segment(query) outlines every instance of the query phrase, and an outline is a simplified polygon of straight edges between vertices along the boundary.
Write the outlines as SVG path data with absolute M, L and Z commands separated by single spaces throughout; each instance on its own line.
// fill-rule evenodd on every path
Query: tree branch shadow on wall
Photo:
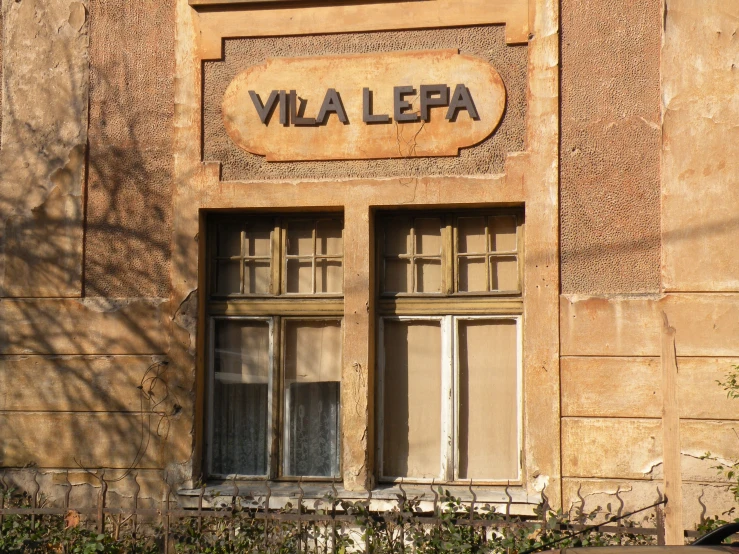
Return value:
M 182 407 L 192 408 L 194 375 L 175 375 L 167 364 L 171 250 L 186 239 L 172 237 L 174 49 L 151 54 L 146 44 L 126 49 L 137 38 L 122 39 L 121 49 L 99 57 L 90 70 L 88 100 L 86 74 L 79 71 L 79 50 L 58 40 L 54 52 L 67 61 L 40 75 L 32 97 L 8 88 L 14 61 L 5 60 L 3 142 L 0 154 L 0 209 L 5 293 L 0 301 L 4 321 L 0 326 L 0 463 L 0 467 L 30 467 L 77 472 L 107 468 L 106 479 L 128 476 L 131 470 L 163 468 L 168 457 L 165 450 L 173 432 L 191 431 L 192 421 L 182 422 Z M 55 116 L 55 125 L 35 128 L 27 116 L 29 109 L 49 109 L 64 106 Z M 86 126 L 86 142 L 73 145 L 65 134 L 65 124 Z M 26 281 L 19 283 L 17 295 L 6 283 L 26 274 L 43 293 L 36 295 Z M 146 71 L 141 65 L 142 56 L 166 61 Z M 158 9 L 174 11 L 172 2 L 163 2 Z

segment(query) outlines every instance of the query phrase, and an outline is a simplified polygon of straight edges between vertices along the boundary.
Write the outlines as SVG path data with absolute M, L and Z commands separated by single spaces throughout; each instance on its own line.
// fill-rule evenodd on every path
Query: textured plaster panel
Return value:
M 563 480 L 563 496 L 565 509 L 582 509 L 587 513 L 600 507 L 605 509 L 610 506 L 613 513 L 617 513 L 620 507 L 622 513 L 640 509 L 659 500 L 664 493 L 662 482 L 646 481 L 610 480 L 581 480 L 568 478 Z M 695 529 L 696 525 L 709 517 L 722 514 L 735 507 L 736 503 L 732 493 L 728 490 L 728 486 L 716 483 L 684 483 L 682 488 L 683 494 L 683 524 L 685 529 Z M 628 518 L 632 521 L 643 523 L 648 527 L 654 527 L 654 510 L 649 510 Z
M 204 159 L 223 162 L 222 180 L 254 179 L 300 179 L 475 174 L 503 173 L 506 153 L 524 150 L 524 121 L 526 110 L 526 63 L 527 47 L 505 45 L 503 26 L 478 26 L 462 28 L 286 37 L 226 40 L 224 61 L 206 62 L 204 76 Z M 226 88 L 237 74 L 250 66 L 262 64 L 268 57 L 285 57 L 458 48 L 461 53 L 480 57 L 492 64 L 502 77 L 507 93 L 506 110 L 501 123 L 492 136 L 477 146 L 461 150 L 459 157 L 340 161 L 269 163 L 263 157 L 243 151 L 230 140 L 222 123 L 221 104 Z M 294 86 L 299 91 L 299 81 Z
M 739 291 L 739 250 L 735 247 L 739 224 L 736 207 L 739 203 L 739 97 L 737 93 L 737 68 L 739 64 L 739 4 L 720 0 L 677 0 L 668 2 L 663 52 L 663 91 L 662 96 L 664 115 L 662 219 L 663 239 L 663 284 L 669 290 L 708 291 Z
M 562 418 L 562 473 L 564 477 L 609 477 L 643 479 L 648 478 L 654 465 L 661 463 L 662 453 L 662 432 L 660 420 L 637 419 L 596 419 Z
M 561 400 L 563 416 L 597 417 L 660 417 L 662 408 L 661 381 L 661 367 L 659 358 L 609 358 L 603 357 L 581 358 L 571 358 L 563 357 L 560 362 L 561 376 Z
M 605 418 L 562 418 L 562 470 L 565 477 L 640 479 L 662 479 L 662 420 L 656 419 Z M 708 451 L 717 459 L 723 461 L 734 459 L 736 450 L 735 421 L 680 420 L 680 441 L 682 476 L 685 481 L 722 482 L 714 468 L 716 461 L 699 459 Z
M 174 0 L 149 0 L 142 2 L 127 2 L 123 0 L 103 0 L 91 4 L 91 37 L 90 58 L 91 70 L 90 143 L 85 270 L 85 293 L 89 296 L 125 297 L 146 296 L 166 297 L 169 292 L 169 269 L 171 242 L 174 92 Z
M 162 439 L 157 430 L 160 417 L 149 418 L 143 415 L 118 413 L 11 413 L 0 413 L 0 466 L 21 467 L 33 464 L 41 468 L 96 468 L 100 467 L 119 468 L 130 467 L 138 460 L 137 468 L 160 468 Z M 146 450 L 139 450 L 142 443 L 146 445 Z
M 0 293 L 4 296 L 77 296 L 81 294 L 83 202 L 88 111 L 88 30 L 86 1 L 66 0 L 16 2 L 3 0 L 3 71 L 2 132 L 0 160 Z
M 562 391 L 562 413 L 566 416 L 595 417 L 661 417 L 662 407 L 662 371 L 659 358 L 620 358 L 600 357 L 566 358 L 561 359 Z M 678 358 L 678 402 L 681 418 L 739 420 L 739 402 L 726 396 L 726 392 L 716 382 L 726 380 L 726 375 L 732 366 L 739 364 L 739 358 Z
M 160 354 L 166 349 L 165 330 L 162 319 L 162 305 L 160 300 L 134 299 L 106 300 L 60 300 L 28 299 L 28 300 L 0 300 L 0 319 L 3 323 L 0 333 L 0 354 Z
M 667 315 L 670 325 L 676 329 L 676 351 L 678 356 L 739 356 L 739 342 L 735 341 L 739 333 L 739 294 L 671 294 L 660 297 L 594 297 L 562 296 L 560 302 L 560 324 L 561 350 L 563 355 L 598 356 L 658 356 L 660 352 L 660 332 L 663 312 Z
M 624 3 L 601 0 L 562 0 L 562 56 L 560 182 L 561 210 L 561 260 L 562 292 L 567 293 L 655 292 L 659 290 L 660 236 L 660 113 L 659 109 L 661 0 L 628 0 Z
M 151 404 L 145 398 L 140 385 L 160 399 L 165 397 L 165 384 L 154 377 L 162 373 L 166 374 L 162 367 L 156 365 L 158 358 L 151 356 L 49 357 L 44 356 L 0 357 L 0 410 L 15 411 L 95 411 L 136 412 L 150 409 Z

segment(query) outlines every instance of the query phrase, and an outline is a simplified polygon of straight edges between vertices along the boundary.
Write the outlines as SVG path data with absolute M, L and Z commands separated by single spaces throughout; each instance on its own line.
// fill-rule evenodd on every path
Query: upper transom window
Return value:
M 294 218 L 254 217 L 221 221 L 215 226 L 211 290 L 212 296 L 341 295 L 343 290 L 343 222 L 340 216 L 322 216 L 318 217 Z

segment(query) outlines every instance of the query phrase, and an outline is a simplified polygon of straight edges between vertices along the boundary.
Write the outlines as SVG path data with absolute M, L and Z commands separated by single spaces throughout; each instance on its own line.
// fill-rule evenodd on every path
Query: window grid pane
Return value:
M 480 215 L 470 214 L 449 218 L 449 228 L 455 240 L 445 245 L 444 234 L 445 225 L 443 217 L 430 215 L 380 218 L 381 259 L 380 292 L 389 295 L 429 295 L 465 293 L 482 294 L 519 294 L 521 289 L 519 273 L 519 246 L 518 242 L 519 224 L 518 217 L 512 214 Z
M 471 292 L 520 293 L 520 285 L 518 258 L 518 221 L 515 215 L 497 215 L 484 217 L 484 244 L 482 240 L 483 217 L 458 217 L 456 221 L 456 264 L 457 270 L 456 291 L 463 293 Z M 481 278 L 484 270 L 484 286 Z M 485 251 L 480 253 L 483 243 Z M 479 256 L 484 253 L 484 258 Z
M 382 292 L 394 294 L 438 294 L 442 292 L 442 219 L 437 217 L 420 217 L 416 218 L 396 218 L 384 220 L 384 242 Z
M 215 240 L 215 254 L 212 267 L 212 295 L 221 296 L 270 295 L 272 286 L 271 270 L 272 258 L 272 240 L 273 224 L 271 219 L 258 218 L 244 223 L 224 223 L 216 225 Z
M 339 294 L 343 292 L 343 225 L 341 219 L 320 218 L 316 219 L 288 221 L 286 225 L 285 251 L 283 264 L 285 276 L 283 280 L 285 294 L 315 295 L 326 294 Z M 324 273 L 316 275 L 319 270 Z M 330 278 L 326 272 L 331 272 Z

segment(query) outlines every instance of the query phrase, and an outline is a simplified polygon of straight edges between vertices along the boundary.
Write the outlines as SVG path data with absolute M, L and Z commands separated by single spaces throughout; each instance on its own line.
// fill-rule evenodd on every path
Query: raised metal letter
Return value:
M 259 96 L 255 91 L 250 90 L 249 94 L 260 119 L 263 124 L 267 125 L 275 106 L 278 95 L 278 90 L 272 90 L 265 104 L 263 105 Z
M 404 113 L 412 108 L 411 104 L 403 99 L 406 96 L 416 94 L 416 89 L 411 86 L 396 86 L 394 89 L 394 117 L 397 122 L 415 122 L 419 120 L 419 115 L 416 113 Z
M 479 120 L 479 116 L 470 92 L 468 88 L 462 84 L 458 84 L 455 89 L 447 112 L 446 119 L 450 121 L 456 121 L 459 110 L 467 110 L 470 117 L 474 120 Z
M 289 95 L 291 110 L 291 121 L 294 126 L 312 126 L 316 125 L 316 119 L 314 118 L 301 117 L 304 113 L 307 102 L 299 98 L 295 90 L 291 90 Z
M 373 114 L 373 92 L 368 88 L 363 88 L 363 121 L 366 123 L 389 123 L 392 119 L 386 114 Z
M 280 115 L 279 120 L 280 124 L 284 126 L 289 126 L 289 114 L 287 96 L 286 92 L 284 90 L 280 90 L 279 93 Z
M 316 122 L 319 124 L 324 124 L 331 113 L 335 113 L 338 117 L 340 122 L 346 124 L 349 122 L 342 102 L 339 93 L 334 89 L 328 89 L 322 105 L 316 118 Z
M 445 84 L 436 84 L 434 85 L 421 85 L 420 87 L 421 119 L 426 122 L 430 122 L 430 107 L 447 106 L 449 103 L 449 87 Z M 438 95 L 438 97 L 431 96 L 433 95 Z

